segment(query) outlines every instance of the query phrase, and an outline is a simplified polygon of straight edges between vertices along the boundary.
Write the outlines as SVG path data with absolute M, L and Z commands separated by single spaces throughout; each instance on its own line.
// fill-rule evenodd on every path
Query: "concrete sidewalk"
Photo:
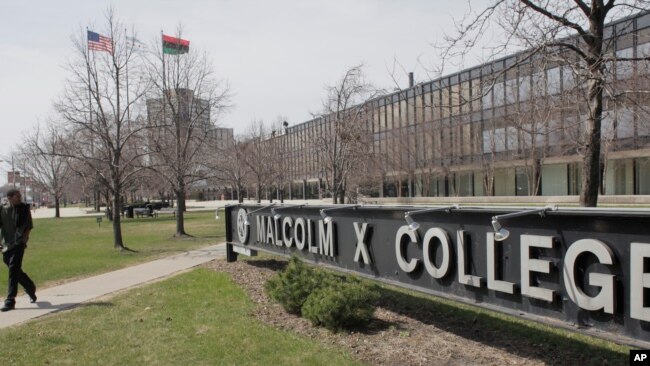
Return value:
M 225 257 L 225 243 L 223 243 L 141 264 L 96 276 L 44 289 L 37 289 L 38 302 L 31 305 L 26 295 L 17 298 L 16 309 L 8 312 L 0 313 L 0 328 L 8 327 L 28 320 L 76 306 L 81 303 L 157 279 L 166 277 L 217 258 Z

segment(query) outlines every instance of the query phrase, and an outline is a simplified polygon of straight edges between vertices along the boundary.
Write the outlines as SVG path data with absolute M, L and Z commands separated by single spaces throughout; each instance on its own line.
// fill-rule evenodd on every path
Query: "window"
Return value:
M 489 90 L 489 85 L 484 85 L 483 92 L 482 100 L 483 108 L 487 109 L 492 107 L 492 98 L 493 92 L 490 88 Z
M 533 133 L 531 124 L 526 124 L 521 126 L 521 139 L 522 149 L 528 149 L 532 147 L 532 136 L 535 134 Z
M 549 120 L 548 123 L 548 144 L 551 146 L 556 145 L 560 145 L 562 142 L 562 136 L 564 136 L 559 120 Z
M 459 115 L 460 111 L 461 98 L 460 89 L 460 85 L 456 84 L 451 87 L 451 114 L 454 115 Z
M 646 60 L 642 61 L 637 61 L 637 68 L 639 76 L 650 76 L 650 61 Z M 645 43 L 637 45 L 637 57 L 640 58 L 646 57 L 650 57 L 650 43 Z
M 554 164 L 552 165 L 544 165 L 541 169 L 541 181 L 542 195 L 546 196 L 567 195 L 568 193 L 568 187 L 567 164 Z
M 611 141 L 614 137 L 614 114 L 608 111 L 603 111 L 602 117 L 601 128 L 601 135 L 603 139 L 607 141 Z
M 473 196 L 473 181 L 472 172 L 463 172 L 455 174 L 456 182 L 456 187 L 458 196 Z
M 485 176 L 483 172 L 474 172 L 473 176 L 474 180 L 474 196 L 485 196 L 484 179 Z
M 622 80 L 627 79 L 633 75 L 633 66 L 634 62 L 630 61 L 616 61 L 616 76 L 617 80 Z M 623 58 L 633 58 L 633 48 L 629 47 L 631 48 L 627 48 L 620 50 L 616 51 L 616 59 Z
M 467 123 L 462 126 L 462 154 L 466 156 L 471 155 L 472 151 L 471 146 L 471 124 Z
M 490 153 L 494 152 L 494 134 L 492 130 L 484 130 L 483 133 L 483 152 L 486 153 Z
M 504 91 L 505 87 L 504 82 L 499 82 L 495 84 L 493 88 L 494 100 L 494 106 L 500 106 L 504 104 Z
M 387 130 L 391 130 L 395 128 L 399 128 L 399 102 L 395 102 L 391 104 L 388 104 L 387 109 Z
M 530 186 L 529 177 L 529 173 L 530 173 L 528 168 L 516 168 L 515 170 L 516 178 L 515 176 L 516 188 L 516 196 L 527 196 L 532 191 L 533 187 Z
M 434 137 L 433 146 L 433 154 L 434 158 L 441 158 L 442 142 L 441 132 L 439 129 L 434 131 L 433 139 Z
M 629 107 L 625 107 L 617 110 L 617 128 L 617 138 L 625 138 L 634 137 L 634 119 L 633 110 Z
M 546 70 L 547 80 L 547 91 L 549 95 L 555 95 L 560 93 L 561 89 L 561 85 L 560 68 L 556 67 Z
M 625 195 L 634 194 L 633 187 L 634 180 L 633 179 L 633 159 L 621 159 L 617 160 L 610 160 L 607 162 L 606 181 L 605 193 L 609 195 Z
M 419 95 L 414 98 L 415 104 L 414 108 L 410 109 L 413 111 L 412 121 L 419 123 L 423 122 L 423 118 L 422 118 L 424 110 L 423 109 L 423 96 Z
M 494 186 L 495 196 L 511 196 L 515 195 L 515 170 L 511 168 L 507 168 L 505 169 L 495 169 L 494 174 Z
M 546 93 L 545 78 L 545 70 L 538 72 L 532 74 L 532 86 L 533 92 L 536 97 L 544 97 Z
M 641 136 L 650 136 L 650 109 L 646 106 L 640 107 L 637 108 L 638 113 L 638 117 L 637 121 L 638 135 Z
M 637 190 L 636 194 L 646 195 L 650 194 L 650 158 L 636 158 L 636 166 L 637 170 L 636 175 L 636 184 Z
M 481 110 L 481 103 L 482 99 L 481 88 L 480 79 L 473 79 L 472 82 L 471 93 L 472 93 L 471 97 L 472 101 L 472 109 L 473 111 L 477 111 Z
M 502 152 L 506 150 L 506 132 L 505 128 L 499 128 L 494 130 L 494 151 L 497 152 Z
M 512 104 L 517 102 L 517 87 L 518 79 L 510 79 L 505 82 L 505 96 L 506 104 Z
M 449 117 L 450 113 L 450 101 L 449 94 L 450 92 L 448 87 L 446 87 L 441 90 L 441 110 L 442 118 L 446 118 Z
M 563 66 L 562 69 L 562 75 L 563 89 L 565 92 L 571 90 L 575 87 L 575 76 L 573 71 L 571 67 L 567 66 Z
M 470 85 L 469 81 L 468 81 L 461 83 L 461 108 L 463 113 L 468 113 L 471 109 L 471 104 Z
M 530 97 L 530 78 L 529 74 L 524 76 L 520 76 L 519 79 L 519 100 L 523 102 L 523 101 L 527 101 Z
M 433 119 L 438 121 L 441 117 L 441 108 L 440 95 L 440 91 L 437 90 L 432 93 L 432 102 L 431 106 L 433 110 Z
M 516 127 L 507 127 L 507 149 L 513 151 L 518 149 L 518 131 Z
M 401 126 L 402 127 L 406 126 L 412 123 L 412 120 L 408 120 L 407 106 L 407 102 L 406 99 L 402 99 L 399 103 L 399 112 L 397 108 L 398 106 L 396 102 L 394 105 L 394 112 L 395 120 L 397 121 L 398 112 L 399 114 L 399 123 L 395 123 L 396 128 Z

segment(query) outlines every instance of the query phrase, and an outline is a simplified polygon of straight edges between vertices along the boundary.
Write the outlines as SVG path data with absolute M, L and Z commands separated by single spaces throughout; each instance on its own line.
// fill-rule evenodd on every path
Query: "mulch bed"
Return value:
M 334 333 L 326 329 L 312 326 L 310 322 L 298 316 L 288 313 L 278 304 L 268 297 L 263 287 L 265 282 L 278 271 L 282 270 L 286 265 L 285 260 L 267 259 L 227 263 L 223 260 L 216 260 L 204 265 L 210 269 L 229 274 L 235 283 L 242 287 L 257 306 L 251 315 L 263 322 L 282 329 L 294 332 L 321 342 L 346 349 L 348 353 L 360 361 L 374 365 L 540 365 L 548 363 L 573 363 L 563 355 L 552 355 L 542 345 L 522 344 L 516 340 L 500 339 L 495 341 L 494 335 L 475 324 L 468 324 L 448 330 L 449 322 L 428 321 L 426 309 L 414 309 L 398 312 L 389 305 L 380 303 L 369 326 L 361 330 Z

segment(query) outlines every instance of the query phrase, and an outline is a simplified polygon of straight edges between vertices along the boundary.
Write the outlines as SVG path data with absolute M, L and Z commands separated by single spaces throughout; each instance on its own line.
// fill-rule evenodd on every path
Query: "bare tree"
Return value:
M 153 82 L 152 95 L 147 101 L 149 132 L 150 162 L 149 167 L 160 173 L 160 177 L 168 182 L 177 198 L 176 236 L 186 236 L 184 224 L 185 198 L 189 186 L 210 176 L 214 173 L 208 169 L 208 157 L 214 146 L 210 144 L 215 134 L 217 116 L 226 108 L 228 100 L 228 88 L 217 79 L 212 65 L 209 60 L 207 53 L 201 53 L 192 48 L 185 52 L 178 52 L 170 54 L 164 49 L 163 44 L 159 43 L 154 57 L 149 60 L 149 76 Z M 181 43 L 182 31 L 179 26 L 176 36 L 166 41 Z
M 18 154 L 19 160 L 23 161 L 24 169 L 24 173 L 32 178 L 38 184 L 47 189 L 48 193 L 53 197 L 55 205 L 55 217 L 60 218 L 60 202 L 66 187 L 73 177 L 74 173 L 70 167 L 70 162 L 71 158 L 65 156 L 64 151 L 65 146 L 64 141 L 64 136 L 54 128 L 54 124 L 49 124 L 47 130 L 43 131 L 39 125 L 34 133 L 25 134 L 21 147 Z
M 139 137 L 142 130 L 146 127 L 141 119 L 131 119 L 131 111 L 144 96 L 147 85 L 142 78 L 134 78 L 140 82 L 127 83 L 129 71 L 134 74 L 138 71 L 134 46 L 127 43 L 127 32 L 122 24 L 117 19 L 111 8 L 106 13 L 106 26 L 103 32 L 103 50 L 90 50 L 86 31 L 82 31 L 73 39 L 74 51 L 73 57 L 67 67 L 69 75 L 64 92 L 57 104 L 57 109 L 65 121 L 64 127 L 71 138 L 65 156 L 76 159 L 84 164 L 96 174 L 97 179 L 110 195 L 114 242 L 114 246 L 120 250 L 127 249 L 123 241 L 120 218 L 124 187 L 138 170 L 139 161 L 144 151 L 125 150 L 131 140 Z
M 571 69 L 579 79 L 575 86 L 582 88 L 575 93 L 584 102 L 585 122 L 581 127 L 580 138 L 578 142 L 578 152 L 582 157 L 582 188 L 579 202 L 583 206 L 597 206 L 601 158 L 601 126 L 603 114 L 603 95 L 606 88 L 607 64 L 619 62 L 629 62 L 641 59 L 630 57 L 618 57 L 612 55 L 612 46 L 619 35 L 614 32 L 610 35 L 604 34 L 606 21 L 629 15 L 636 11 L 648 9 L 649 2 L 644 0 L 627 1 L 623 0 L 596 0 L 589 2 L 578 0 L 571 2 L 542 2 L 527 0 L 493 0 L 487 7 L 471 14 L 459 24 L 456 35 L 448 38 L 448 45 L 443 52 L 442 59 L 446 61 L 458 56 L 464 57 L 471 47 L 475 46 L 481 37 L 492 24 L 499 26 L 506 35 L 499 44 L 492 48 L 490 57 L 496 57 L 513 48 L 526 49 L 518 60 L 524 61 L 532 57 L 551 57 L 559 59 Z
M 250 173 L 251 179 L 256 188 L 256 199 L 258 203 L 261 202 L 262 189 L 267 187 L 271 183 L 274 172 L 272 163 L 274 159 L 273 152 L 273 142 L 270 138 L 270 134 L 262 121 L 254 121 L 250 124 L 246 139 L 243 143 L 243 150 L 245 154 L 244 162 Z
M 325 112 L 322 118 L 325 120 L 324 128 L 317 134 L 315 143 L 323 161 L 325 174 L 326 188 L 331 195 L 334 203 L 344 203 L 347 182 L 349 174 L 363 162 L 368 160 L 371 135 L 364 120 L 368 107 L 367 102 L 374 94 L 374 88 L 364 80 L 363 65 L 357 65 L 348 69 L 338 83 L 327 88 L 328 97 L 325 103 Z
M 223 149 L 219 150 L 214 160 L 214 169 L 217 173 L 213 180 L 224 184 L 237 192 L 238 202 L 243 203 L 243 190 L 248 183 L 250 172 L 247 167 L 246 162 L 246 157 L 244 149 L 245 144 L 242 141 L 241 137 L 237 137 L 234 141 L 225 145 Z

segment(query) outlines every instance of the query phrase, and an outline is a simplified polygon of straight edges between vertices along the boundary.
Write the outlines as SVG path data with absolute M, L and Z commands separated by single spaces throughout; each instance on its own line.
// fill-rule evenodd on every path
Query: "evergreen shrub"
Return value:
M 265 288 L 270 297 L 281 304 L 288 312 L 295 314 L 300 314 L 302 306 L 312 292 L 319 287 L 323 281 L 324 273 L 306 265 L 295 256 L 290 259 L 290 260 L 285 270 L 267 281 Z
M 327 285 L 316 289 L 307 299 L 302 308 L 302 315 L 315 325 L 319 325 L 331 330 L 336 331 L 347 328 L 363 326 L 367 324 L 371 319 L 375 309 L 375 304 L 379 297 L 379 292 L 357 280 L 335 280 L 332 275 L 326 282 Z

